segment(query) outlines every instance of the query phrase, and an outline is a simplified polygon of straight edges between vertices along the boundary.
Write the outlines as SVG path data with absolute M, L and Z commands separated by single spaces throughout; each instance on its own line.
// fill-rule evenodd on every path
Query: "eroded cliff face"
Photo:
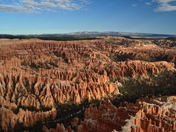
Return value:
M 170 97 L 155 98 L 151 99 L 147 98 L 140 99 L 136 101 L 136 104 L 126 103 L 125 106 L 116 107 L 109 101 L 101 105 L 97 108 L 95 107 L 86 109 L 85 114 L 85 118 L 77 128 L 77 131 L 80 132 L 100 131 L 107 132 L 116 131 L 127 132 L 156 132 L 175 131 L 176 129 L 176 99 L 175 95 Z
M 16 114 L 11 110 L 2 106 L 0 109 L 1 117 L 1 128 L 0 130 L 3 131 L 21 131 L 26 128 L 31 127 L 39 122 L 44 122 L 46 120 L 54 120 L 56 117 L 57 113 L 56 109 L 52 108 L 54 109 L 44 112 L 36 112 L 28 110 L 24 110 L 20 108 L 17 114 Z M 40 123 L 39 125 L 41 125 Z
M 163 59 L 163 61 L 155 61 L 151 62 L 138 60 L 134 59 L 141 55 L 145 58 L 148 53 L 150 53 L 156 56 L 150 56 L 157 60 L 157 54 L 161 54 L 164 49 L 159 46 L 155 45 L 155 43 L 151 41 L 142 42 L 139 40 L 134 42 L 130 45 L 131 41 L 123 38 L 118 38 L 118 41 L 125 44 L 120 46 L 118 44 L 109 42 L 105 39 L 77 41 L 47 41 L 35 39 L 23 40 L 0 40 L 0 112 L 0 117 L 1 121 L 0 126 L 0 130 L 8 131 L 19 130 L 17 126 L 22 125 L 24 130 L 28 129 L 37 123 L 44 124 L 49 120 L 56 120 L 59 105 L 64 104 L 74 104 L 78 105 L 82 103 L 86 100 L 90 102 L 93 100 L 103 100 L 109 98 L 115 98 L 120 94 L 119 89 L 122 85 L 118 80 L 129 80 L 131 79 L 138 80 L 139 78 L 150 79 L 151 75 L 156 76 L 161 73 L 167 71 L 175 71 L 174 61 Z M 167 53 L 171 54 L 171 58 L 175 57 L 174 47 L 173 49 L 167 49 Z M 57 130 L 71 131 L 71 128 L 65 129 L 63 125 L 58 125 Z M 123 121 L 119 120 L 119 122 L 113 125 L 125 125 Z M 87 108 L 85 113 L 89 113 Z M 130 56 L 136 56 L 131 59 Z M 46 127 L 42 128 L 47 131 Z M 85 114 L 87 119 L 89 116 Z M 80 131 L 82 126 L 81 125 L 79 129 Z
M 174 62 L 176 65 L 176 51 L 175 53 L 176 47 L 176 40 L 174 39 L 167 39 L 151 40 L 133 39 L 129 39 L 121 37 L 103 37 L 103 40 L 106 42 L 100 46 L 104 49 L 102 50 L 107 50 L 112 52 L 115 54 L 112 54 L 112 59 L 115 61 L 123 61 L 127 59 L 128 58 L 134 60 L 154 61 L 160 61 L 165 60 L 163 61 Z M 111 44 L 113 43 L 114 45 L 112 46 Z

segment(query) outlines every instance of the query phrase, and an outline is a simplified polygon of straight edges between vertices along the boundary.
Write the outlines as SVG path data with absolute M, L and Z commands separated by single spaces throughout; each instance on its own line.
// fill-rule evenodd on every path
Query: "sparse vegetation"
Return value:
M 21 62 L 21 65 L 25 67 L 30 67 L 30 68 L 35 70 L 38 71 L 40 67 L 41 68 L 50 69 L 53 67 L 58 67 L 57 63 L 53 61 L 46 61 L 43 63 L 39 61 L 40 62 L 33 62 L 33 61 L 30 63 L 26 63 L 28 62 L 25 61 Z
M 148 97 L 155 96 L 160 96 L 171 95 L 175 95 L 176 93 L 176 82 L 174 81 L 176 78 L 176 72 L 170 71 L 166 71 L 161 73 L 157 76 L 150 76 L 150 78 L 148 79 L 140 79 L 140 78 L 136 80 L 132 79 L 126 80 L 127 81 L 122 80 L 119 82 L 121 82 L 123 86 L 118 88 L 120 89 L 119 90 L 122 94 L 120 97 L 124 100 L 131 102 L 130 101 L 130 100 L 134 100 L 134 101 L 140 97 L 150 96 Z M 119 100 L 119 97 L 118 98 Z

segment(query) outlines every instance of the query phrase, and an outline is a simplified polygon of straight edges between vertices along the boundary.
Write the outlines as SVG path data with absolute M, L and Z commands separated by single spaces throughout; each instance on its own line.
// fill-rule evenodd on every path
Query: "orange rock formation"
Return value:
M 107 41 L 106 39 L 77 41 L 47 41 L 35 39 L 23 40 L 13 39 L 15 40 L 5 40 L 7 39 L 0 40 L 0 120 L 0 130 L 9 131 L 13 130 L 18 123 L 25 127 L 31 127 L 39 121 L 44 122 L 49 119 L 55 119 L 57 114 L 57 104 L 79 104 L 86 99 L 90 101 L 95 99 L 102 100 L 105 98 L 109 98 L 116 97 L 120 94 L 117 83 L 115 81 L 122 78 L 127 79 L 134 78 L 132 79 L 143 78 L 149 78 L 149 75 L 156 75 L 161 72 L 171 70 L 169 71 L 175 70 L 174 65 L 176 53 L 174 48 L 170 49 L 164 49 L 157 45 L 152 41 L 145 41 L 145 43 L 139 40 L 132 42 L 131 47 L 129 44 L 130 40 L 122 38 L 118 38 L 116 43 Z M 79 132 L 88 125 L 92 130 L 98 130 L 96 123 L 108 125 L 107 117 L 104 115 L 105 120 L 94 122 L 93 118 L 83 122 L 78 128 Z M 119 127 L 126 124 L 117 117 L 113 117 L 118 119 L 113 123 L 109 122 L 110 127 L 106 129 L 111 131 L 111 127 L 116 126 L 117 131 Z M 85 115 L 85 119 L 89 119 L 91 111 L 98 112 L 94 117 L 96 120 L 99 115 L 99 109 L 91 108 L 86 110 Z M 139 59 L 144 58 L 158 57 L 161 56 L 159 60 L 164 60 L 162 61 L 154 62 L 142 61 Z M 70 131 L 70 128 L 66 129 L 61 125 L 58 125 L 56 129 L 59 131 Z M 114 108 L 109 102 L 106 107 L 112 107 L 112 117 L 117 108 Z M 124 45 L 125 46 L 116 44 L 123 41 Z M 125 108 L 119 108 L 119 111 L 124 111 Z M 123 61 L 125 55 L 127 55 L 126 59 Z M 103 110 L 104 110 L 103 106 L 99 107 Z M 47 131 L 46 127 L 42 128 Z M 100 129 L 104 130 L 105 126 Z M 91 124 L 92 121 L 96 124 Z M 168 57 L 160 55 L 163 54 Z M 123 118 L 129 118 L 128 116 Z M 123 116 L 123 114 L 118 116 Z
M 176 96 L 170 96 L 172 97 L 155 98 L 153 99 L 145 98 L 141 100 L 137 100 L 136 104 L 127 103 L 124 107 L 120 106 L 119 109 L 112 105 L 110 101 L 105 103 L 101 105 L 97 108 L 95 107 L 86 109 L 85 114 L 85 118 L 83 122 L 78 126 L 77 131 L 80 132 L 101 131 L 105 132 L 118 131 L 139 132 L 163 132 L 176 131 Z

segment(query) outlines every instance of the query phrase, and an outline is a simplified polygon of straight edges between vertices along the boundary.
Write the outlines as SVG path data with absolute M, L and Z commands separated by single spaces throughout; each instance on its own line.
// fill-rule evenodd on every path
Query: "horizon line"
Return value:
M 24 34 L 26 33 L 22 34 L 18 34 L 4 33 L 0 33 L 0 35 L 15 35 L 13 36 L 18 35 L 53 35 L 51 34 L 60 35 L 65 35 L 63 34 L 68 35 L 72 35 L 74 33 L 85 33 L 83 32 L 92 33 L 90 32 L 105 33 L 112 32 L 117 33 L 121 33 L 136 34 L 149 34 L 160 35 L 164 35 L 175 36 L 176 34 L 164 33 L 157 33 L 143 32 L 134 32 L 128 31 L 130 32 L 122 31 L 74 31 L 76 32 L 72 32 L 58 33 L 28 33 Z

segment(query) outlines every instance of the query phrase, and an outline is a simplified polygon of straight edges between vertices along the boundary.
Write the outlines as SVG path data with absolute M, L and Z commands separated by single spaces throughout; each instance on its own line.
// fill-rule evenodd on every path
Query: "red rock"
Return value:
M 54 119 L 56 116 L 56 111 L 55 109 L 58 103 L 73 103 L 78 104 L 87 99 L 90 101 L 94 99 L 102 99 L 108 97 L 115 97 L 120 94 L 118 88 L 121 84 L 116 80 L 124 78 L 132 79 L 143 78 L 149 78 L 149 74 L 158 74 L 161 72 L 171 70 L 175 70 L 174 65 L 176 54 L 175 49 L 161 48 L 159 44 L 148 40 L 144 41 L 140 40 L 131 40 L 123 38 L 114 38 L 116 43 L 107 42 L 111 37 L 96 40 L 74 41 L 47 41 L 35 39 L 23 40 L 0 40 L 0 96 L 0 116 L 3 121 L 1 121 L 0 126 L 4 131 L 7 131 L 14 128 L 17 123 L 23 123 L 24 126 L 32 126 L 38 121 L 44 121 L 50 119 Z M 115 108 L 109 101 L 106 107 L 103 105 L 98 108 L 91 108 L 85 112 L 86 116 L 85 121 L 81 123 L 82 125 L 77 127 L 81 131 L 92 130 L 111 131 L 115 129 L 120 130 L 121 126 L 125 125 L 124 119 L 129 119 L 126 108 Z M 139 120 L 135 120 L 136 124 L 142 124 L 143 127 L 133 127 L 131 131 L 140 131 L 145 128 L 153 131 L 157 128 L 152 127 L 156 125 L 162 126 L 169 131 L 171 125 L 173 130 L 175 127 L 175 123 L 164 123 L 163 121 L 158 121 L 153 117 L 149 117 L 154 120 L 155 124 L 146 125 L 146 119 L 143 121 Z M 119 62 L 112 58 L 118 55 L 129 55 L 137 60 L 130 60 L 130 58 L 123 62 Z M 151 57 L 159 57 L 163 57 L 165 61 L 152 62 L 140 61 L 141 58 L 151 59 Z M 151 114 L 157 114 L 161 115 L 161 111 L 160 107 L 154 107 L 151 109 L 146 106 L 149 109 L 144 109 Z M 71 129 L 66 129 L 61 125 L 60 124 L 56 130 L 68 131 Z M 133 106 L 135 111 L 139 110 L 138 106 L 135 106 L 128 104 L 127 108 Z M 118 122 L 110 122 L 106 119 L 112 119 L 113 116 Z M 119 46 L 117 42 L 123 42 L 125 46 Z M 170 117 L 176 117 L 174 114 L 166 115 Z M 110 110 L 109 115 L 105 115 L 108 111 L 107 106 Z M 112 114 L 116 114 L 120 113 L 118 117 Z M 99 116 L 104 114 L 102 120 Z M 43 109 L 49 109 L 43 113 Z M 43 129 L 48 130 L 45 126 Z M 161 42 L 161 46 L 165 43 Z M 103 110 L 99 113 L 99 109 Z M 145 115 L 145 111 L 141 114 Z M 92 120 L 88 118 L 92 116 Z M 99 127 L 101 123 L 103 127 Z M 100 119 L 97 121 L 98 116 Z M 168 43 L 174 43 L 169 41 Z M 21 110 L 17 112 L 19 108 Z M 93 115 L 92 112 L 96 112 Z M 106 126 L 110 126 L 107 129 Z M 132 112 L 130 113 L 137 114 Z
M 176 113 L 175 109 L 176 107 L 175 103 L 176 99 L 176 96 L 170 96 L 172 97 L 168 97 L 163 100 L 159 98 L 154 98 L 151 100 L 147 99 L 149 98 L 143 98 L 145 99 L 136 101 L 136 104 L 126 103 L 126 106 L 117 108 L 110 103 L 112 102 L 109 101 L 101 105 L 100 105 L 98 109 L 95 107 L 91 108 L 87 108 L 85 112 L 85 116 L 84 120 L 78 127 L 78 132 L 99 131 L 103 131 L 107 132 L 115 130 L 120 131 L 142 132 L 146 132 L 150 131 L 151 132 L 170 131 L 174 131 L 176 130 L 175 126 L 176 122 L 175 117 Z M 165 113 L 167 110 L 167 114 Z

